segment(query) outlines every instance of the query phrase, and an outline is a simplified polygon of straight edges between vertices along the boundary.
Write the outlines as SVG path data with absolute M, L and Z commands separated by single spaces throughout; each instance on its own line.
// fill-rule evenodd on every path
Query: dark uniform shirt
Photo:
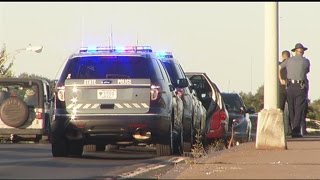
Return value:
M 280 68 L 280 75 L 281 79 L 286 80 L 287 80 L 287 72 L 286 68 L 282 68 L 281 70 Z M 279 80 L 280 85 L 279 88 L 280 86 L 280 91 L 285 93 L 286 91 L 286 85 L 282 85 Z M 279 62 L 279 65 L 281 65 L 285 60 L 281 62 Z

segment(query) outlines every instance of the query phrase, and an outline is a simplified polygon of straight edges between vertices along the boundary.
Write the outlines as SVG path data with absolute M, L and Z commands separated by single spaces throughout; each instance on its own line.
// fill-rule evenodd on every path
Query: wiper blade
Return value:
M 130 78 L 130 76 L 121 74 L 106 74 L 106 78 Z

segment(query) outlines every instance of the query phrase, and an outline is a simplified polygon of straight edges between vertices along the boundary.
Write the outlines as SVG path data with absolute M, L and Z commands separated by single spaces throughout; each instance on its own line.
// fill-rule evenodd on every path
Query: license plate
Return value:
M 98 89 L 97 92 L 97 99 L 116 99 L 117 97 L 117 89 Z

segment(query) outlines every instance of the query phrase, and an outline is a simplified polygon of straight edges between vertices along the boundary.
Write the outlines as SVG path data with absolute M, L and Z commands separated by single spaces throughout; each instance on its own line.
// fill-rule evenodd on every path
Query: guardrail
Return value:
M 306 118 L 306 122 L 313 122 L 320 127 L 320 120 L 313 120 L 315 119 Z M 308 128 L 306 128 L 306 131 L 309 132 L 320 132 L 320 129 Z

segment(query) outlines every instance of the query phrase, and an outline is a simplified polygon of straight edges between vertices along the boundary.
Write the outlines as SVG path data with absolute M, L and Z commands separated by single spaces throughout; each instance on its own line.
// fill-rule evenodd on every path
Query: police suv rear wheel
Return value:
M 170 124 L 170 136 L 168 137 L 169 139 L 169 143 L 167 144 L 156 144 L 156 149 L 158 157 L 159 156 L 168 156 L 173 154 L 173 131 L 171 122 Z
M 186 152 L 191 152 L 193 144 L 194 144 L 194 132 L 193 125 L 191 122 L 190 135 L 190 141 L 184 141 L 183 144 L 183 151 Z
M 69 143 L 68 154 L 72 156 L 81 156 L 83 152 L 83 146 L 84 146 L 82 142 L 78 140 L 79 141 L 70 141 Z

